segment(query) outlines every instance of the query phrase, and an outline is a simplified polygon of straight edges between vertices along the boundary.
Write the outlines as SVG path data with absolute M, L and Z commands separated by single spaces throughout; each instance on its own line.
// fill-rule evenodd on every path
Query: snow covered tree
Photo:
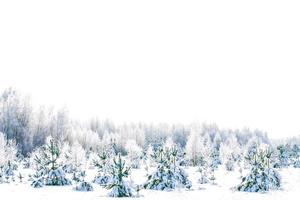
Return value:
M 130 170 L 130 168 L 125 165 L 125 161 L 123 161 L 120 154 L 118 154 L 118 156 L 114 158 L 112 166 L 110 168 L 110 174 L 112 178 L 106 187 L 107 189 L 111 190 L 108 195 L 111 197 L 130 197 L 134 196 L 135 190 L 133 186 L 127 181 L 125 179 L 129 176 Z
M 87 192 L 88 191 L 92 191 L 94 190 L 92 184 L 86 181 L 85 182 L 85 178 L 86 174 L 85 171 L 78 171 L 73 173 L 73 179 L 76 183 L 76 185 L 74 189 L 77 191 L 83 191 Z
M 143 151 L 142 153 L 142 148 L 138 146 L 135 140 L 131 139 L 127 140 L 125 148 L 125 149 L 127 152 L 127 156 L 129 160 L 130 164 L 132 168 L 139 168 L 140 166 L 140 162 L 141 158 Z
M 17 166 L 15 160 L 16 160 L 17 148 L 15 144 L 12 140 L 6 140 L 6 139 L 3 133 L 0 132 L 0 183 L 3 182 L 9 182 L 14 179 L 15 171 L 17 168 Z
M 299 160 L 300 156 L 300 149 L 298 145 L 296 144 L 294 144 L 291 150 L 293 166 L 296 168 L 300 168 L 300 158 Z
M 149 145 L 143 153 L 142 160 L 143 166 L 146 172 L 146 176 L 150 175 L 149 174 L 150 168 L 154 167 L 155 166 L 155 162 L 153 158 L 152 157 L 154 156 L 154 152 L 153 147 L 152 145 Z
M 246 158 L 250 164 L 251 166 L 250 173 L 244 177 L 242 179 L 242 183 L 237 186 L 237 190 L 241 191 L 252 192 L 266 192 L 270 190 L 277 189 L 279 189 L 281 184 L 281 180 L 279 175 L 277 171 L 272 167 L 270 163 L 270 159 L 273 153 L 267 145 L 259 145 L 261 146 L 257 147 L 255 151 Z
M 218 148 L 215 146 L 213 146 L 212 151 L 210 155 L 211 158 L 210 167 L 215 169 L 218 168 L 218 167 L 221 163 L 220 159 L 219 152 Z
M 209 183 L 210 179 L 209 181 L 208 168 L 206 164 L 201 164 L 200 166 L 199 164 L 199 168 L 198 170 L 200 173 L 200 179 L 199 177 L 198 181 L 200 184 L 204 184 Z
M 211 171 L 215 169 L 210 166 L 212 166 L 212 162 L 211 153 L 209 147 L 202 146 L 201 151 L 199 154 L 198 163 L 198 170 L 200 173 L 200 177 L 198 180 L 199 183 L 202 184 L 210 183 L 211 182 L 210 178 L 214 177 L 212 175 L 213 172 Z
M 73 122 L 71 128 L 70 126 L 70 131 L 68 131 L 67 140 L 71 144 L 79 143 L 82 148 L 86 151 L 92 150 L 94 151 L 98 149 L 101 143 L 98 133 L 95 132 L 85 127 L 79 123 L 75 123 Z
M 71 173 L 75 171 L 81 171 L 84 167 L 85 169 L 86 159 L 86 153 L 85 151 L 80 144 L 76 141 L 75 141 L 73 145 L 69 146 L 68 142 L 64 144 L 62 150 L 61 154 L 61 158 L 59 161 L 63 167 L 64 171 L 68 173 Z
M 225 143 L 221 143 L 220 148 L 220 156 L 222 164 L 224 164 L 226 170 L 231 171 L 233 171 L 235 167 L 235 165 L 240 159 L 241 155 L 241 151 L 240 146 L 237 141 L 236 137 L 231 135 Z
M 277 153 L 278 161 L 275 165 L 276 168 L 287 167 L 290 165 L 291 159 L 291 149 L 290 144 L 282 144 L 277 146 Z
M 162 190 L 170 190 L 174 189 L 178 187 L 181 187 L 189 189 L 192 187 L 191 183 L 188 179 L 188 176 L 184 169 L 178 165 L 178 160 L 177 155 L 178 151 L 176 146 L 171 147 L 173 148 L 163 147 L 165 148 L 162 147 L 157 150 L 157 157 L 156 161 L 157 163 L 157 167 L 155 171 L 150 175 L 149 174 L 148 179 L 144 186 L 145 189 Z
M 205 151 L 204 141 L 202 137 L 196 131 L 192 130 L 188 138 L 186 146 L 186 156 L 191 162 L 193 166 L 199 165 L 198 164 L 204 155 L 203 154 L 204 149 Z
M 215 173 L 215 168 L 211 168 L 209 172 L 209 179 L 211 183 L 211 184 L 215 185 L 216 184 L 215 181 L 216 180 Z
M 214 169 L 219 168 L 217 167 L 221 164 L 220 155 L 220 151 L 221 137 L 219 133 L 217 132 L 214 138 L 213 142 L 211 146 L 211 155 L 210 153 L 211 160 L 210 167 Z
M 111 163 L 111 161 L 110 156 L 112 156 L 105 151 L 103 151 L 98 153 L 97 153 L 95 158 L 93 160 L 93 165 L 98 168 L 98 173 L 94 179 L 94 182 L 100 185 L 105 186 L 107 185 L 111 178 L 109 174 L 110 167 Z
M 14 140 L 20 149 L 23 154 L 25 154 L 32 150 L 32 135 L 30 131 L 32 112 L 32 108 L 30 103 L 29 98 L 23 96 L 16 90 L 12 88 L 7 88 L 0 96 L 0 132 L 4 133 L 7 139 Z
M 66 176 L 62 168 L 63 167 L 59 165 L 58 160 L 60 156 L 60 152 L 58 142 L 53 139 L 50 136 L 48 139 L 47 137 L 47 142 L 44 146 L 43 145 L 39 151 L 38 155 L 35 155 L 36 171 L 36 172 L 32 177 L 32 186 L 35 187 L 41 187 L 44 185 L 67 185 L 71 184 L 71 182 Z

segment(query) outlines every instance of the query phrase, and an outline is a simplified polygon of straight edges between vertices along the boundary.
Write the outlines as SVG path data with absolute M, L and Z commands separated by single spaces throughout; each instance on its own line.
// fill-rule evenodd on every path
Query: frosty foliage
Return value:
M 152 174 L 148 176 L 147 181 L 144 185 L 144 189 L 163 190 L 171 190 L 179 187 L 184 188 L 190 189 L 192 185 L 188 178 L 187 174 L 182 167 L 179 166 L 178 161 L 177 155 L 179 150 L 174 146 L 170 147 L 167 142 L 167 145 L 163 147 L 158 148 L 154 153 L 153 157 L 157 163 L 156 170 Z
M 204 157 L 209 156 L 209 146 L 207 146 L 206 147 L 204 138 L 199 134 L 196 131 L 192 130 L 188 138 L 186 146 L 186 153 L 187 159 L 189 159 L 193 166 L 195 166 L 199 164 L 201 162 Z
M 252 151 L 248 151 L 250 152 L 246 158 L 250 164 L 251 166 L 250 173 L 244 177 L 242 179 L 242 183 L 237 186 L 237 190 L 241 191 L 252 192 L 266 192 L 270 190 L 277 189 L 279 189 L 281 185 L 281 179 L 278 173 L 272 166 L 270 163 L 270 159 L 272 155 L 272 151 L 270 149 L 267 145 L 259 145 L 261 146 L 256 145 L 256 147 L 252 147 Z
M 61 157 L 59 160 L 59 161 L 63 167 L 64 171 L 68 173 L 71 173 L 75 171 L 79 171 L 84 168 L 85 168 L 87 162 L 86 159 L 86 153 L 85 151 L 80 144 L 76 141 L 75 141 L 73 145 L 70 146 L 68 143 L 65 143 L 62 148 Z
M 129 161 L 132 168 L 139 168 L 140 166 L 141 157 L 143 152 L 141 147 L 138 146 L 135 140 L 131 139 L 130 139 L 128 140 L 127 140 L 125 148 L 127 152 L 127 156 Z

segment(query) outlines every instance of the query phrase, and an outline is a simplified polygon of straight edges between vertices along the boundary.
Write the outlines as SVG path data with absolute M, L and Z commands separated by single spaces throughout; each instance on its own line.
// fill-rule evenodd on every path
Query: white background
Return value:
M 110 118 L 117 122 L 129 122 L 133 121 L 182 123 L 199 122 L 215 122 L 221 127 L 241 128 L 245 126 L 265 130 L 273 137 L 291 136 L 300 134 L 300 74 L 298 70 L 300 66 L 300 1 L 268 1 L 258 0 L 244 1 L 240 0 L 232 1 L 187 1 L 165 0 L 133 1 L 65 1 L 61 0 L 41 1 L 9 1 L 0 1 L 0 92 L 7 87 L 12 86 L 31 96 L 34 104 L 56 105 L 56 107 L 67 106 L 74 117 L 84 119 L 95 116 L 102 118 Z

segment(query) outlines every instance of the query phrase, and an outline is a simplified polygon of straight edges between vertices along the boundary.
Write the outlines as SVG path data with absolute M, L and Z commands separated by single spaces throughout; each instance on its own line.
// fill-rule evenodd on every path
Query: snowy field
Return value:
M 265 194 L 259 193 L 252 193 L 233 191 L 231 188 L 237 185 L 240 181 L 238 172 L 228 172 L 222 169 L 216 171 L 216 185 L 206 184 L 201 185 L 196 182 L 199 177 L 199 172 L 196 172 L 196 168 L 187 168 L 190 180 L 193 182 L 193 186 L 191 190 L 180 189 L 169 192 L 150 190 L 144 190 L 140 191 L 141 199 L 170 199 L 175 200 L 183 199 L 187 200 L 192 199 L 225 200 L 255 200 L 253 199 L 280 200 L 299 199 L 300 193 L 300 169 L 289 168 L 278 170 L 282 177 L 282 189 L 277 191 L 271 191 Z M 93 184 L 94 188 L 94 192 L 80 192 L 73 190 L 73 186 L 46 186 L 42 188 L 34 188 L 30 186 L 30 183 L 25 181 L 24 183 L 20 183 L 0 184 L 0 189 L 1 199 L 17 200 L 18 199 L 45 200 L 58 200 L 67 199 L 77 200 L 115 199 L 106 196 L 109 191 L 96 184 Z M 141 183 L 145 181 L 145 172 L 142 170 L 132 170 L 132 176 L 134 183 Z M 88 174 L 88 178 L 92 179 L 95 171 L 89 169 Z M 24 173 L 31 173 L 25 170 Z M 129 200 L 133 198 L 125 198 Z

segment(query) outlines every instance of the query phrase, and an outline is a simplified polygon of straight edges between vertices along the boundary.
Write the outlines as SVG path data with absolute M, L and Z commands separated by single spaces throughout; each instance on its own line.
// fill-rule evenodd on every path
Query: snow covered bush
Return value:
M 252 152 L 252 154 L 247 157 L 246 158 L 251 165 L 250 173 L 249 174 L 242 178 L 242 183 L 237 186 L 237 190 L 241 191 L 252 192 L 264 192 L 275 189 L 279 189 L 281 184 L 281 180 L 279 175 L 277 171 L 270 165 L 270 159 L 272 155 L 272 150 L 271 152 L 270 148 L 265 145 L 261 145 L 260 147 L 256 148 L 256 150 Z
M 131 197 L 135 195 L 134 193 L 136 192 L 134 188 L 129 182 L 124 179 L 129 176 L 130 170 L 130 168 L 125 165 L 125 161 L 121 160 L 121 155 L 119 154 L 118 156 L 114 158 L 113 163 L 110 169 L 111 180 L 110 181 L 106 187 L 107 189 L 111 190 L 108 195 L 111 197 Z
M 73 179 L 76 183 L 76 185 L 74 189 L 77 191 L 83 191 L 87 192 L 88 191 L 92 191 L 94 190 L 92 184 L 86 181 L 85 182 L 85 178 L 86 174 L 85 171 L 81 171 L 79 172 L 74 172 L 73 175 Z
M 102 186 L 106 186 L 110 180 L 111 178 L 110 174 L 109 176 L 110 164 L 110 155 L 105 151 L 100 152 L 102 153 L 97 153 L 95 158 L 93 160 L 93 165 L 98 168 L 98 172 L 95 178 L 94 177 L 94 182 Z
M 190 189 L 192 185 L 191 186 L 191 181 L 188 180 L 188 176 L 184 169 L 178 165 L 178 160 L 177 155 L 178 151 L 176 147 L 175 146 L 171 148 L 165 147 L 163 147 L 159 148 L 156 153 L 158 158 L 156 162 L 157 162 L 157 167 L 155 171 L 150 175 L 149 174 L 148 179 L 144 186 L 145 189 L 162 190 L 171 190 L 176 188 L 179 187 Z
M 35 174 L 31 176 L 32 180 L 32 186 L 35 187 L 41 187 L 44 185 L 60 185 L 58 186 L 66 185 L 70 185 L 71 181 L 66 177 L 65 173 L 62 168 L 63 167 L 59 165 L 58 160 L 61 154 L 60 153 L 59 147 L 57 142 L 50 137 L 49 137 L 46 144 L 39 149 L 39 153 L 35 156 L 36 170 Z

